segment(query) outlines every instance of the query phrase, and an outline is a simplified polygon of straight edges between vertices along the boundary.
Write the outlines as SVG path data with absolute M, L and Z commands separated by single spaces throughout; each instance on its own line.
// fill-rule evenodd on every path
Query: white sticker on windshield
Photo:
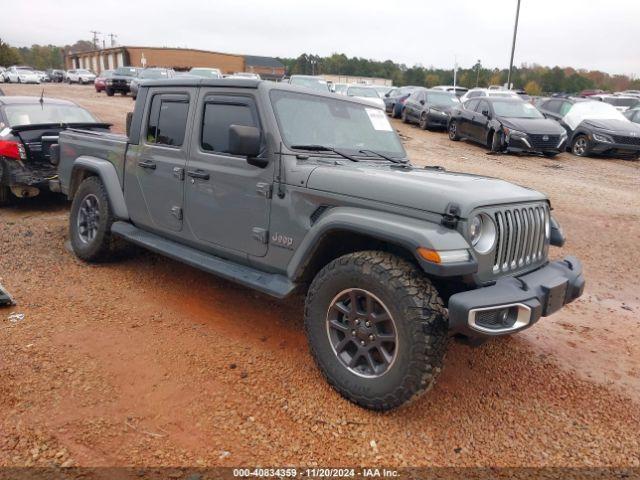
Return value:
M 393 131 L 392 127 L 387 118 L 385 114 L 382 110 L 370 108 L 365 108 L 370 120 L 372 125 L 375 130 L 384 131 Z

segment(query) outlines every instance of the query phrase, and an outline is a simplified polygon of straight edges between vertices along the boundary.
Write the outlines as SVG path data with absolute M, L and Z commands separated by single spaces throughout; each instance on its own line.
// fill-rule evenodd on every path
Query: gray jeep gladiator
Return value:
M 304 320 L 312 354 L 329 383 L 346 398 L 369 409 L 386 410 L 397 407 L 431 387 L 442 367 L 448 337 L 455 334 L 480 339 L 519 332 L 582 295 L 584 284 L 581 264 L 574 256 L 552 262 L 548 260 L 549 245 L 562 246 L 565 236 L 551 214 L 550 201 L 541 193 L 497 179 L 410 165 L 399 139 L 382 110 L 363 101 L 284 84 L 244 79 L 176 79 L 141 83 L 134 111 L 127 118 L 127 136 L 70 129 L 60 133 L 59 177 L 61 190 L 72 200 L 69 236 L 74 253 L 88 262 L 107 260 L 119 238 L 281 299 L 297 291 L 306 292 Z

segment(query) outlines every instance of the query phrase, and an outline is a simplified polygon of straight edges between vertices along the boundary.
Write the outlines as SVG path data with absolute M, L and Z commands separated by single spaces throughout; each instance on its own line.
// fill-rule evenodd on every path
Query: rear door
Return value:
M 193 88 L 177 91 L 150 92 L 147 99 L 146 115 L 137 156 L 128 163 L 125 178 L 125 197 L 131 218 L 135 224 L 159 231 L 178 232 L 182 230 L 183 216 L 184 172 L 188 153 L 186 133 L 190 127 L 190 112 L 195 104 Z
M 251 93 L 232 93 L 226 94 L 214 89 L 202 89 L 195 116 L 195 126 L 193 130 L 192 147 L 187 165 L 185 201 L 187 222 L 193 236 L 204 246 L 215 246 L 255 256 L 264 256 L 267 250 L 270 198 L 273 179 L 273 163 L 264 168 L 248 165 L 246 157 L 228 154 L 229 142 L 229 126 L 234 125 L 260 127 L 261 123 L 255 99 Z

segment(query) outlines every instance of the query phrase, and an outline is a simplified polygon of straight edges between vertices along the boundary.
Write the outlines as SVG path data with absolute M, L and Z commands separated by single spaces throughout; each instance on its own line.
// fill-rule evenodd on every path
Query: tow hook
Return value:
M 454 203 L 449 203 L 446 208 L 445 212 L 441 221 L 441 224 L 446 227 L 452 229 L 456 229 L 458 222 L 460 219 L 460 208 L 458 204 Z

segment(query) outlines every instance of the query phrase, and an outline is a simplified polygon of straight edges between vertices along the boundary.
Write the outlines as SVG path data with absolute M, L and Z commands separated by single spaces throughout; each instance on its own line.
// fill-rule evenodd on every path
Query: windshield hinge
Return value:
M 256 190 L 259 195 L 263 196 L 267 199 L 271 199 L 272 197 L 272 184 L 268 183 L 260 182 L 256 184 Z
M 460 221 L 460 208 L 458 204 L 452 202 L 447 205 L 445 212 L 441 221 L 442 225 L 452 229 L 456 229 L 459 219 Z

